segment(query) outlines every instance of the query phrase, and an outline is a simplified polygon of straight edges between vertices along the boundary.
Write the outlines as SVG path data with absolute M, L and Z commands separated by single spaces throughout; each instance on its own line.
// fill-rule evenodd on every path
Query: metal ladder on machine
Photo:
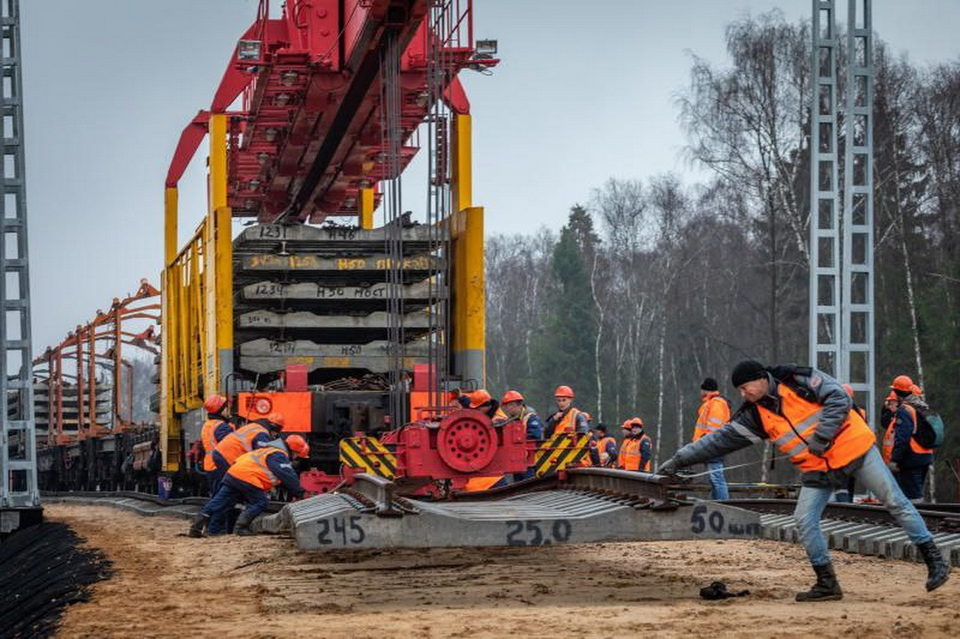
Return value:
M 24 149 L 19 0 L 0 0 L 0 28 L 3 48 L 0 100 L 3 117 L 0 144 L 3 162 L 2 169 L 0 208 L 4 239 L 0 244 L 0 352 L 0 390 L 5 404 L 0 420 L 0 534 L 5 534 L 39 521 L 42 513 L 37 482 L 36 451 L 32 374 L 32 362 L 26 204 L 24 170 Z

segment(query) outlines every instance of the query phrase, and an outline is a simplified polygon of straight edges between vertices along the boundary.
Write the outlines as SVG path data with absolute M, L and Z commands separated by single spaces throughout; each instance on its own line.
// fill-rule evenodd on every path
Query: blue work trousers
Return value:
M 862 466 L 854 474 L 856 481 L 867 490 L 871 491 L 886 507 L 890 513 L 897 521 L 914 544 L 920 544 L 932 540 L 932 536 L 916 509 L 900 488 L 884 462 L 877 448 L 873 447 L 865 456 Z M 794 515 L 799 534 L 811 564 L 815 566 L 821 566 L 830 563 L 827 542 L 821 529 L 820 520 L 823 512 L 834 492 L 831 487 L 819 487 L 803 486 L 800 491 Z
M 242 481 L 235 480 L 231 477 L 224 480 L 215 496 L 211 499 L 207 503 L 202 509 L 203 514 L 210 516 L 212 520 L 215 515 L 220 514 L 226 516 L 233 507 L 239 502 L 245 503 L 244 515 L 247 522 L 251 521 L 266 509 L 269 501 L 267 492 L 257 487 Z
M 222 482 L 225 471 L 219 467 L 215 467 L 214 469 L 206 472 L 209 492 L 209 497 L 212 499 L 218 492 Z M 212 515 L 207 529 L 208 535 L 214 535 L 225 534 L 227 531 L 227 512 Z
M 927 473 L 929 469 L 929 465 L 921 465 L 912 467 L 901 467 L 894 475 L 898 485 L 907 497 L 912 500 L 922 500 L 924 496 L 924 485 Z
M 711 499 L 716 500 L 724 500 L 729 499 L 729 494 L 727 485 L 724 474 L 724 463 L 722 458 L 717 458 L 708 461 L 706 465 L 710 473 L 708 476 L 711 487 Z

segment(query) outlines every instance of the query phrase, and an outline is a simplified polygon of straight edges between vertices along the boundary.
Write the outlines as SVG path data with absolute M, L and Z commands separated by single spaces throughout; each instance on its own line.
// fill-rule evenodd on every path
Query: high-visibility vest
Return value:
M 730 420 L 730 410 L 727 401 L 721 397 L 718 391 L 711 391 L 704 399 L 699 408 L 693 437 L 693 441 L 697 441 L 702 437 L 720 428 Z
M 575 433 L 577 417 L 581 411 L 571 406 L 563 417 L 556 425 L 554 430 L 554 434 L 561 433 Z
M 500 481 L 503 477 L 501 474 L 496 476 L 483 476 L 473 477 L 468 480 L 465 486 L 465 490 L 470 492 L 487 490 L 491 488 Z
M 270 455 L 279 454 L 286 455 L 283 451 L 272 446 L 268 446 L 241 455 L 227 472 L 237 479 L 258 487 L 266 492 L 280 483 L 267 464 L 267 459 Z
M 201 432 L 201 441 L 204 449 L 203 466 L 203 471 L 211 471 L 215 469 L 216 465 L 213 459 L 212 454 L 218 443 L 215 437 L 215 430 L 223 423 L 230 423 L 221 418 L 209 418 L 204 422 Z
M 618 458 L 618 466 L 622 469 L 636 471 L 650 472 L 651 468 L 651 461 L 649 458 L 641 469 L 641 451 L 644 440 L 650 441 L 650 437 L 645 433 L 639 437 L 629 437 L 624 440 L 621 445 Z
M 896 412 L 888 425 L 884 435 L 881 451 L 885 462 L 889 463 L 891 461 L 896 437 Z M 905 403 L 900 406 L 906 408 L 910 414 L 913 421 L 914 427 L 909 442 L 911 450 L 916 454 L 930 454 L 934 450 L 925 448 L 915 441 L 915 437 L 919 423 L 919 417 L 914 407 Z
M 823 457 L 819 457 L 808 451 L 807 442 L 813 436 L 822 416 L 822 405 L 803 399 L 791 388 L 785 384 L 779 384 L 780 415 L 758 404 L 757 408 L 763 427 L 769 438 L 802 472 L 823 471 L 842 468 L 865 454 L 877 440 L 873 432 L 859 413 L 852 409 Z
M 512 421 L 520 421 L 525 428 L 529 419 L 534 413 L 531 409 L 524 404 L 520 415 L 514 418 L 512 418 L 499 408 L 491 421 L 495 424 L 501 424 L 508 423 Z
M 600 459 L 602 465 L 606 465 L 610 461 L 606 452 L 609 442 L 616 444 L 616 439 L 613 437 L 608 435 L 601 438 L 597 443 L 597 447 Z
M 883 461 L 888 464 L 891 462 L 893 449 L 895 444 L 895 433 L 896 417 L 895 414 L 890 420 L 884 434 L 881 450 Z
M 262 425 L 255 423 L 251 423 L 243 426 L 227 436 L 216 445 L 215 450 L 223 456 L 230 465 L 234 464 L 240 456 L 253 450 L 253 442 L 256 437 L 261 434 L 269 434 L 269 431 Z

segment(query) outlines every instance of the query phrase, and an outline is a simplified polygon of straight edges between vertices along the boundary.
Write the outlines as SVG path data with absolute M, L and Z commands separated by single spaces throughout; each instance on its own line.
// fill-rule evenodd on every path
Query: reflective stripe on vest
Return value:
M 571 407 L 563 417 L 557 424 L 554 430 L 554 434 L 559 433 L 572 433 L 576 432 L 576 419 L 580 412 L 577 408 Z
M 892 454 L 895 443 L 895 434 L 896 416 L 894 416 L 889 423 L 884 434 L 881 451 L 883 460 L 884 462 L 889 464 L 892 459 Z
M 280 449 L 270 446 L 241 455 L 227 472 L 235 478 L 258 487 L 266 491 L 279 484 L 280 482 L 269 468 L 267 458 L 270 454 L 283 453 Z
M 627 470 L 649 472 L 651 468 L 651 461 L 649 458 L 642 468 L 640 467 L 642 457 L 641 453 L 642 445 L 645 440 L 650 442 L 650 437 L 644 433 L 640 438 L 630 437 L 622 442 L 618 459 L 618 464 L 620 468 Z
M 215 437 L 215 432 L 221 423 L 226 423 L 226 420 L 219 418 L 209 418 L 204 423 L 201 432 L 201 441 L 204 449 L 203 468 L 204 471 L 211 471 L 215 469 L 216 465 L 213 459 L 212 454 L 218 443 Z
M 693 441 L 696 441 L 713 431 L 718 430 L 729 421 L 730 413 L 729 407 L 727 403 L 720 395 L 718 391 L 711 391 L 705 398 L 698 410 L 697 420 L 695 427 Z
M 915 439 L 919 425 L 919 416 L 914 406 L 904 403 L 902 406 L 906 407 L 910 413 L 914 426 L 909 442 L 912 452 L 916 454 L 930 454 L 934 451 L 931 449 L 925 448 L 918 443 Z
M 221 454 L 229 464 L 235 463 L 239 457 L 245 453 L 253 450 L 253 442 L 256 436 L 260 434 L 269 434 L 266 428 L 257 423 L 252 423 L 244 426 L 231 433 L 217 444 L 215 450 Z
M 813 436 L 822 415 L 822 405 L 801 398 L 795 391 L 785 384 L 780 384 L 778 390 L 780 398 L 780 414 L 776 414 L 762 406 L 756 405 L 762 424 L 770 440 L 804 472 L 823 471 L 842 468 L 866 453 L 876 441 L 875 435 L 858 412 L 851 408 L 832 445 L 821 458 L 808 451 L 806 442 Z

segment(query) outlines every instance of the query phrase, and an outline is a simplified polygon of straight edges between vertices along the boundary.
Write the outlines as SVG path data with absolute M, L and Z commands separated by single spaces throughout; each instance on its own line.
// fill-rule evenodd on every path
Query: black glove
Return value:
M 675 457 L 671 457 L 671 458 L 662 463 L 658 468 L 657 473 L 663 475 L 676 475 L 679 468 L 679 465 Z
M 815 434 L 807 441 L 808 450 L 813 454 L 819 457 L 822 457 L 830 447 L 833 442 L 822 437 L 816 434 Z

